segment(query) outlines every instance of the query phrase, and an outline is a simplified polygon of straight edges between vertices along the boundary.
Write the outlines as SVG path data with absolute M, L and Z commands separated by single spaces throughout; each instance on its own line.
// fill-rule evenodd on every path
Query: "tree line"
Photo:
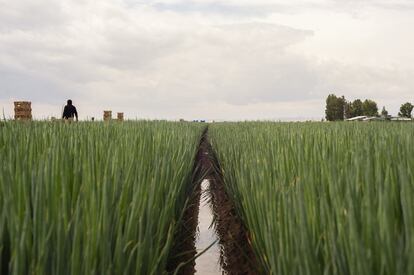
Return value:
M 377 103 L 373 100 L 367 99 L 363 101 L 359 99 L 352 101 L 347 101 L 344 96 L 339 97 L 331 93 L 326 100 L 326 120 L 331 121 L 338 121 L 354 117 L 361 116 L 377 117 L 381 116 L 385 118 L 389 117 L 388 111 L 383 107 L 380 115 Z M 401 105 L 399 115 L 401 117 L 412 118 L 412 113 L 414 106 L 408 102 Z

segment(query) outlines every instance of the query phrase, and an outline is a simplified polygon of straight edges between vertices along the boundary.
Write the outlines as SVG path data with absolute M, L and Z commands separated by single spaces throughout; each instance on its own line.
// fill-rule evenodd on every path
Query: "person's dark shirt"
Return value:
M 64 109 L 63 115 L 62 118 L 67 119 L 75 117 L 77 118 L 78 116 L 78 114 L 75 106 L 71 105 L 66 105 Z

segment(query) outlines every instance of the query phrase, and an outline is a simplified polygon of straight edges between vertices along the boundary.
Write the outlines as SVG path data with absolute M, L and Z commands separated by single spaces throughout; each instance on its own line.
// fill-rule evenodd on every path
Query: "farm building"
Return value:
M 365 116 L 356 116 L 358 117 L 355 117 L 351 118 L 345 120 L 347 121 L 362 121 L 367 118 L 369 117 Z
M 384 117 L 378 117 L 360 116 L 359 116 L 351 118 L 345 120 L 348 121 L 363 121 L 367 122 L 372 121 L 392 121 L 407 122 L 414 121 L 410 118 L 398 117 L 390 117 L 392 116 Z

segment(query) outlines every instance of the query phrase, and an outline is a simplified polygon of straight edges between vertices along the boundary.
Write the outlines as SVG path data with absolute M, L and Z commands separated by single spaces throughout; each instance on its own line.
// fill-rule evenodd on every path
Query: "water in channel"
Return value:
M 197 253 L 200 253 L 208 247 L 218 239 L 214 228 L 210 227 L 212 223 L 213 219 L 213 214 L 206 197 L 204 194 L 207 192 L 209 185 L 209 180 L 204 180 L 201 185 L 202 195 L 200 204 L 199 217 L 199 222 L 198 227 L 199 235 L 196 243 Z M 222 274 L 219 262 L 220 256 L 220 249 L 217 241 L 213 246 L 206 251 L 206 252 L 196 259 L 196 264 L 195 268 L 198 275 L 218 275 Z

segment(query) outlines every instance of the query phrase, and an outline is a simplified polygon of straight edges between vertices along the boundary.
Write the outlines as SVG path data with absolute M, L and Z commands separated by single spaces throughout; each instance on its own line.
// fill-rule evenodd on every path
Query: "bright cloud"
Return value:
M 19 99 L 32 100 L 35 117 L 58 116 L 67 98 L 72 98 L 83 118 L 94 116 L 99 118 L 103 110 L 124 111 L 129 118 L 247 119 L 322 118 L 324 111 L 324 98 L 332 92 L 352 98 L 372 98 L 395 114 L 401 102 L 414 101 L 414 54 L 412 50 L 414 43 L 411 27 L 414 23 L 414 5 L 409 1 L 380 1 L 298 0 L 294 1 L 270 0 L 240 0 L 236 1 L 198 0 L 189 1 L 169 0 L 150 1 L 114 0 L 92 1 L 25 0 L 13 1 L 0 0 L 0 105 L 8 116 L 12 116 L 12 101 Z

